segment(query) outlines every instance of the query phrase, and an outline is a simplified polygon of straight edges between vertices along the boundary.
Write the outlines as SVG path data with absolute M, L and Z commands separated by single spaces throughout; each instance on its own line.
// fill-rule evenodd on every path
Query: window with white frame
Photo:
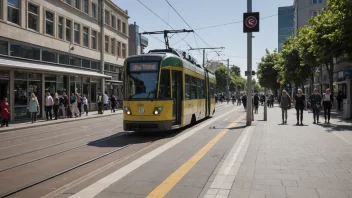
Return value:
M 110 25 L 110 12 L 106 10 L 105 11 L 105 24 Z
M 122 57 L 125 58 L 126 58 L 126 44 L 122 44 Z
M 93 18 L 96 18 L 96 5 L 92 3 L 92 13 L 91 14 Z
M 111 15 L 111 26 L 116 29 L 116 17 L 113 15 Z
M 64 18 L 60 16 L 58 18 L 58 37 L 59 39 L 63 39 L 63 24 Z
M 39 12 L 37 11 L 39 11 L 38 6 L 34 5 L 30 3 L 28 3 L 28 28 L 33 30 L 38 31 L 38 16 Z
M 120 57 L 121 57 L 121 43 L 119 40 L 117 43 L 117 56 Z
M 8 8 L 7 13 L 8 11 L 8 21 L 10 21 L 11 22 L 19 25 L 20 23 L 20 0 L 8 0 L 7 6 Z
M 83 0 L 83 8 L 84 12 L 88 14 L 88 0 Z
M 111 38 L 111 54 L 115 55 L 115 41 L 116 43 L 115 39 L 116 38 Z
M 107 36 L 105 36 L 105 52 L 108 53 L 109 51 L 109 37 Z
M 66 41 L 72 42 L 71 32 L 72 30 L 71 31 L 72 25 L 72 21 L 68 19 L 66 19 Z
M 93 30 L 92 29 L 91 36 L 91 48 L 93 49 L 97 49 L 97 31 Z
M 89 42 L 88 44 L 89 38 L 89 28 L 87 27 L 83 27 L 83 45 L 87 47 L 88 47 L 88 46 Z
M 74 23 L 74 41 L 76 44 L 80 44 L 80 24 L 76 23 Z
M 45 14 L 45 30 L 46 34 L 53 36 L 54 34 L 54 14 L 52 12 L 48 11 L 46 11 Z
M 81 7 L 81 0 L 75 0 L 75 8 L 80 9 Z

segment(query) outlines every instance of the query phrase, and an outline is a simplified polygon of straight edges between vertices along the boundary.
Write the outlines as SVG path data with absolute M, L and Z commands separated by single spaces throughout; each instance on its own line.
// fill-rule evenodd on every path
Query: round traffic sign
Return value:
M 248 16 L 250 17 L 247 17 L 245 21 L 245 25 L 249 28 L 252 28 L 256 26 L 257 25 L 257 21 L 256 17 L 252 16 Z

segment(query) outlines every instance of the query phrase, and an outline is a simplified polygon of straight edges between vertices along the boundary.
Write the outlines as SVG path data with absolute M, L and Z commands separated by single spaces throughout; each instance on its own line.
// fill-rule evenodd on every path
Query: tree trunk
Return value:
M 334 71 L 334 67 L 333 58 L 330 62 L 330 70 L 328 70 L 329 74 L 329 86 L 332 96 L 333 98 L 334 96 L 334 89 L 333 82 L 334 78 L 333 80 Z
M 314 87 L 314 73 L 311 75 L 310 88 L 311 93 L 308 93 L 309 95 L 313 93 Z

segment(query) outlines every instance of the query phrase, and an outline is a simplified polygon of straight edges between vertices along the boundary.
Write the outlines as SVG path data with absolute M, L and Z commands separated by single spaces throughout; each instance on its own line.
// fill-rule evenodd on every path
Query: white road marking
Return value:
M 245 129 L 241 135 L 237 140 L 229 153 L 221 167 L 217 173 L 206 194 L 204 197 L 223 197 L 228 197 L 233 183 L 241 164 L 242 163 L 248 148 L 250 142 L 254 127 L 250 126 Z M 219 194 L 221 191 L 221 196 Z M 218 194 L 219 196 L 215 196 Z
M 118 170 L 103 178 L 73 195 L 68 198 L 93 198 L 101 192 L 124 177 L 128 174 L 135 170 L 156 157 L 162 153 L 173 147 L 184 140 L 196 133 L 202 129 L 206 126 L 224 117 L 238 109 L 239 108 L 235 108 L 217 117 L 211 119 L 194 128 L 182 135 L 159 147 L 134 161 Z

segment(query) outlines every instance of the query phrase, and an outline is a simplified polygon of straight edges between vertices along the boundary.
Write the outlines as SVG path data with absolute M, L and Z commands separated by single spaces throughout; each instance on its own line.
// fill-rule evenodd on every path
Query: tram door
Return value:
M 179 125 L 181 124 L 182 106 L 183 93 L 182 90 L 182 72 L 178 71 L 172 71 L 172 89 L 173 107 L 173 117 L 175 120 L 175 125 Z

